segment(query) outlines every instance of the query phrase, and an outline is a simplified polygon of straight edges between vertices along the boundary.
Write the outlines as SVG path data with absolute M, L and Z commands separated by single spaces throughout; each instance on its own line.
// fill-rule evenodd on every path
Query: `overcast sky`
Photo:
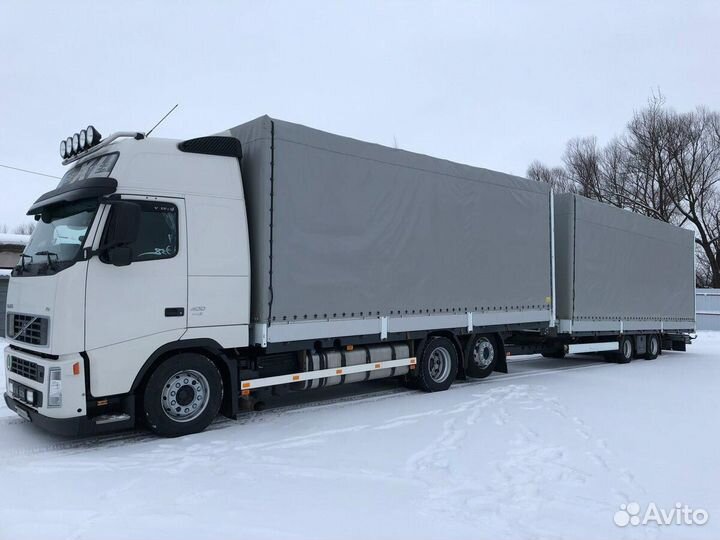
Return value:
M 654 89 L 660 88 L 672 106 L 683 111 L 701 104 L 720 110 L 719 38 L 720 8 L 717 1 L 675 2 L 551 2 L 547 1 L 443 2 L 212 2 L 197 2 L 1 2 L 0 7 L 0 163 L 62 176 L 58 142 L 92 122 L 104 135 L 121 130 L 147 131 L 175 102 L 181 106 L 154 134 L 165 137 L 186 138 L 217 132 L 264 114 L 389 146 L 395 140 L 405 149 L 520 175 L 534 158 L 557 164 L 568 137 L 594 134 L 604 141 L 621 131 L 633 110 L 642 106 Z M 25 211 L 40 194 L 55 187 L 57 180 L 0 169 L 0 222 L 13 226 L 26 220 Z

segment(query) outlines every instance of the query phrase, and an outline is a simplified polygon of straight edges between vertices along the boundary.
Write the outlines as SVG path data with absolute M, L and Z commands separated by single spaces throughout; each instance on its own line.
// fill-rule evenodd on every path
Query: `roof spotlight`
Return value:
M 79 155 L 87 151 L 92 147 L 101 142 L 102 136 L 91 124 L 85 129 L 81 130 L 65 140 L 61 142 L 60 149 L 60 154 L 63 159 L 68 159 Z
M 101 134 L 94 128 L 95 127 L 91 125 L 86 128 L 87 146 L 90 147 L 98 143 L 101 139 Z

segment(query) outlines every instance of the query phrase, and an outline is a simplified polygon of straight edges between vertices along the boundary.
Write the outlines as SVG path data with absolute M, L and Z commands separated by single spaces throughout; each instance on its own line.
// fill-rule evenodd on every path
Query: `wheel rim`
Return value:
M 171 419 L 178 422 L 188 422 L 198 417 L 206 409 L 210 396 L 209 385 L 205 376 L 196 370 L 184 370 L 171 375 L 164 385 L 161 397 L 161 405 L 166 415 Z
M 473 361 L 479 368 L 484 369 L 491 365 L 494 359 L 494 348 L 491 342 L 486 338 L 480 338 L 475 344 L 473 350 Z
M 623 343 L 623 354 L 626 359 L 630 359 L 632 356 L 632 345 L 630 341 L 631 340 L 625 340 Z
M 451 367 L 451 357 L 449 351 L 442 347 L 438 347 L 432 351 L 428 359 L 429 373 L 431 378 L 434 382 L 441 383 L 448 377 Z
M 658 354 L 658 342 L 657 338 L 653 337 L 650 340 L 650 349 L 651 355 L 655 356 L 656 355 Z

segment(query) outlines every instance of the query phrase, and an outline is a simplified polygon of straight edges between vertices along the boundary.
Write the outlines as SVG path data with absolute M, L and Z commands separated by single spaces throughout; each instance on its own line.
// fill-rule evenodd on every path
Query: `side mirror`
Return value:
M 106 239 L 106 243 L 107 247 L 122 246 L 133 243 L 137 239 L 140 219 L 141 217 L 141 209 L 139 205 L 128 201 L 118 201 L 113 204 L 108 233 Z
M 107 254 L 110 263 L 116 266 L 126 266 L 131 264 L 133 256 L 132 248 L 125 246 L 117 246 L 108 249 Z

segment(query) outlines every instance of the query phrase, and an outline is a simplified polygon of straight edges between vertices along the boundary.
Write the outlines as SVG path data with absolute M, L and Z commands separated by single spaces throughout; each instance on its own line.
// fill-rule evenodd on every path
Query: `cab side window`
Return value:
M 138 236 L 135 242 L 130 244 L 133 254 L 133 262 L 138 262 L 170 258 L 174 257 L 178 251 L 178 210 L 176 206 L 167 202 L 144 201 L 133 201 L 141 207 L 141 213 Z M 113 219 L 112 209 L 109 218 L 109 225 Z M 103 255 L 102 262 L 108 262 L 107 257 Z

